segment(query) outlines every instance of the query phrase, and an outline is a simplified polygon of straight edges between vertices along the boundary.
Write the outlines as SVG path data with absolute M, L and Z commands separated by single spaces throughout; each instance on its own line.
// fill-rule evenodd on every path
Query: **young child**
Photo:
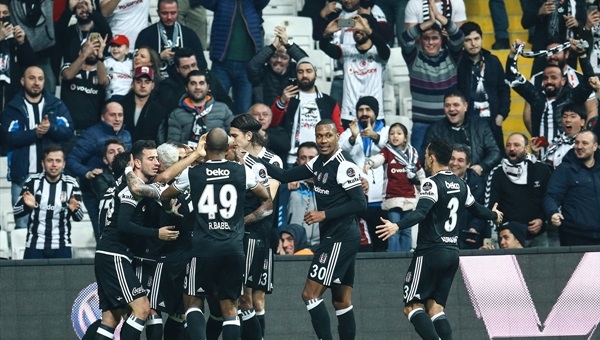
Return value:
M 371 157 L 366 161 L 363 170 L 366 174 L 372 168 L 376 168 L 387 163 L 385 190 L 385 197 L 382 203 L 382 210 L 388 211 L 388 220 L 395 222 L 399 222 L 405 212 L 415 209 L 417 202 L 417 192 L 415 186 L 425 179 L 425 174 L 419 162 L 417 149 L 408 144 L 408 136 L 407 129 L 402 123 L 395 123 L 390 126 L 387 145 L 378 154 Z M 407 252 L 411 250 L 411 229 L 404 229 L 394 235 L 388 239 L 388 252 Z
M 129 39 L 124 35 L 116 35 L 109 41 L 109 47 L 111 56 L 107 57 L 104 62 L 108 74 L 111 80 L 106 92 L 106 100 L 118 100 L 130 91 L 132 80 L 132 59 L 129 53 Z

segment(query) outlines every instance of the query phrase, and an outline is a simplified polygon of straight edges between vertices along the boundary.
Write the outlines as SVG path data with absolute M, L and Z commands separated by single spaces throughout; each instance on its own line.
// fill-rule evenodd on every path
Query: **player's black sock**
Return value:
M 316 334 L 319 339 L 324 340 L 333 340 L 332 336 L 329 315 L 321 297 L 315 299 L 309 300 L 306 304 L 308 310 L 311 317 L 311 321 Z
M 223 326 L 223 317 L 218 316 L 214 316 L 211 311 L 206 326 L 206 332 L 207 340 L 218 340 L 219 337 L 221 333 Z
M 132 314 L 128 318 L 121 328 L 120 339 L 125 340 L 136 340 L 140 339 L 140 336 L 144 328 L 145 320 L 142 320 L 136 317 Z
M 223 336 L 223 340 L 239 340 L 241 335 L 240 330 L 240 319 L 236 316 L 232 316 L 230 317 L 223 317 L 223 323 L 222 327 Z
M 114 333 L 115 329 L 102 324 L 99 324 L 95 335 L 95 340 L 101 340 L 114 339 Z
M 146 331 L 146 336 L 147 340 L 162 340 L 163 336 L 163 321 L 161 315 L 150 315 L 146 321 L 145 327 Z
M 243 325 L 241 331 L 241 340 L 260 340 L 262 337 L 261 333 L 260 324 L 256 317 L 254 309 L 250 309 L 246 311 L 242 311 L 242 323 Z
M 89 326 L 86 331 L 83 337 L 82 336 L 82 340 L 94 340 L 99 326 L 100 325 L 102 320 L 100 319 L 98 319 Z
M 418 308 L 411 311 L 408 316 L 409 321 L 413 324 L 414 328 L 423 340 L 439 340 L 439 337 L 431 320 L 425 311 L 421 308 Z
M 355 318 L 353 310 L 353 306 L 348 306 L 350 307 L 340 310 L 336 310 L 336 315 L 338 319 L 338 332 L 340 340 L 354 340 L 356 333 L 356 327 Z
M 444 312 L 440 312 L 442 313 L 437 314 L 431 318 L 432 321 L 435 327 L 435 329 L 441 340 L 452 340 L 452 330 L 450 325 L 446 317 Z
M 186 319 L 187 327 L 186 329 L 189 339 L 200 339 L 198 340 L 206 339 L 206 325 L 203 313 L 201 309 L 197 308 L 189 308 L 186 313 Z
M 262 337 L 264 337 L 265 329 L 265 310 L 261 310 L 263 311 L 256 311 L 256 317 L 258 320 L 261 327 L 261 331 Z
M 178 317 L 170 316 L 165 323 L 164 330 L 164 340 L 180 340 L 184 329 L 184 325 L 183 320 Z

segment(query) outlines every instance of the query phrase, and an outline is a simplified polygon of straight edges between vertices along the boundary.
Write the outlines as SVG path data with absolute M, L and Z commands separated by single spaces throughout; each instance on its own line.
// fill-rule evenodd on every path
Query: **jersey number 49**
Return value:
M 218 194 L 218 205 L 215 201 L 215 188 L 214 184 L 207 184 L 198 202 L 198 213 L 207 214 L 209 219 L 215 219 L 217 212 L 224 219 L 230 219 L 234 214 L 236 210 L 237 200 L 238 195 L 235 186 L 231 184 L 226 184 L 221 187 Z

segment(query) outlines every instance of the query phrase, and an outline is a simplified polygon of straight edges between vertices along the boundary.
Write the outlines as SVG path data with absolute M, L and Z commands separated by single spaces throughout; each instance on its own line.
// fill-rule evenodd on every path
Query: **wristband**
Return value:
M 131 166 L 127 166 L 124 171 L 125 175 L 126 175 L 133 171 L 132 167 Z

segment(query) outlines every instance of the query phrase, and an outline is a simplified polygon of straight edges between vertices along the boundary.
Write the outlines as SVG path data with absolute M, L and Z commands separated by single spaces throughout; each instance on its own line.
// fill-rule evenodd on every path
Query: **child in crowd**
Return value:
M 116 35 L 109 41 L 110 56 L 104 61 L 107 72 L 111 80 L 106 92 L 106 100 L 118 100 L 128 93 L 131 87 L 132 79 L 132 59 L 130 54 L 129 56 L 129 39 L 124 35 Z
M 385 197 L 382 203 L 382 209 L 388 212 L 388 219 L 395 223 L 399 222 L 403 215 L 407 212 L 415 209 L 417 202 L 417 192 L 415 186 L 425 179 L 425 174 L 420 163 L 417 150 L 408 143 L 408 134 L 407 129 L 402 123 L 395 123 L 390 126 L 388 140 L 385 147 L 381 149 L 380 153 L 369 158 L 365 163 L 363 170 L 366 174 L 371 169 L 387 164 L 386 174 Z M 400 231 L 388 239 L 388 252 L 407 252 L 411 250 L 411 228 Z

